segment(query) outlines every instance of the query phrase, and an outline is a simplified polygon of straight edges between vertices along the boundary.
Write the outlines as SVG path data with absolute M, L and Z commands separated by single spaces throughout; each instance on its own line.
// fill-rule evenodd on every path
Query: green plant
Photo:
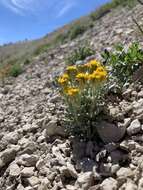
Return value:
M 41 45 L 40 45 L 35 49 L 34 54 L 35 55 L 40 55 L 40 54 L 45 52 L 50 48 L 56 46 L 56 45 L 62 43 L 60 44 L 64 43 L 67 38 L 68 38 L 66 33 L 62 33 L 64 34 L 58 34 L 53 37 L 49 43 L 45 43 Z
M 138 70 L 138 69 L 143 63 L 143 51 L 140 47 L 138 43 L 132 43 L 130 47 L 127 49 L 126 50 L 122 44 L 118 45 L 115 47 L 115 51 L 110 51 L 110 52 L 106 50 L 102 55 L 104 62 L 107 66 L 111 67 L 111 76 L 115 78 L 117 78 L 118 82 L 122 85 L 125 83 L 130 81 L 134 72 Z
M 127 6 L 132 8 L 132 6 L 133 8 L 136 2 L 136 0 L 112 0 L 111 2 L 107 3 L 99 8 L 94 12 L 93 11 L 90 15 L 91 20 L 92 20 L 94 21 L 99 19 L 108 13 L 113 9 L 119 6 L 124 6 L 122 7 Z
M 94 12 L 93 11 L 90 15 L 91 20 L 93 20 L 94 21 L 99 19 L 111 11 L 111 10 L 110 6 L 107 5 L 109 4 L 105 5 L 98 9 Z
M 84 33 L 86 30 L 87 29 L 86 26 L 79 24 L 75 24 L 70 28 L 69 32 L 69 36 L 70 40 L 72 40 L 76 38 L 78 36 Z
M 77 61 L 82 60 L 83 60 L 88 57 L 92 55 L 95 55 L 95 52 L 90 46 L 86 45 L 87 46 L 83 45 L 81 46 L 80 46 L 71 53 L 66 59 L 66 63 L 70 65 L 74 65 Z
M 19 75 L 23 72 L 22 66 L 21 65 L 16 63 L 17 64 L 12 65 L 9 70 L 9 75 L 13 77 L 17 77 Z
M 54 42 L 55 44 L 60 43 L 61 43 L 61 44 L 65 42 L 68 37 L 68 34 L 66 33 L 61 33 L 63 34 L 58 34 L 55 38 Z
M 34 55 L 38 55 L 46 51 L 50 48 L 51 45 L 49 44 L 42 44 L 44 45 L 40 45 L 34 52 Z
M 97 115 L 99 114 L 103 105 L 104 88 L 104 84 L 106 80 L 107 76 L 107 73 L 105 67 L 101 65 L 102 64 L 95 60 L 92 60 L 87 63 L 83 65 L 72 66 L 68 66 L 66 69 L 65 73 L 61 76 L 60 76 L 58 80 L 58 84 L 60 85 L 60 91 L 62 96 L 63 96 L 65 103 L 67 106 L 67 115 L 68 121 L 69 121 L 67 130 L 74 135 L 78 135 L 82 137 L 82 138 L 89 139 L 97 135 L 96 131 L 96 127 L 93 124 L 96 120 Z
M 27 57 L 24 61 L 24 65 L 26 65 L 30 64 L 30 61 Z

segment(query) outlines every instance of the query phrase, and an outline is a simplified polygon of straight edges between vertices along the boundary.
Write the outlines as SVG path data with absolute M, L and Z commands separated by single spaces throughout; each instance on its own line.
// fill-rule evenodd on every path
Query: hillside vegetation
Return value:
M 1 74 L 0 87 L 0 190 L 143 190 L 143 71 L 143 5 L 131 0 L 129 1 L 115 0 L 100 8 L 95 12 L 72 23 L 63 27 L 39 40 L 31 41 L 1 47 L 2 52 L 7 54 L 7 58 L 2 60 L 0 74 Z
M 51 33 L 40 39 L 31 41 L 19 42 L 18 42 L 14 44 L 6 44 L 0 47 L 0 65 L 1 71 L 0 75 L 2 78 L 6 75 L 8 75 L 12 73 L 14 73 L 9 70 L 13 69 L 12 65 L 16 64 L 21 64 L 21 65 L 25 64 L 30 63 L 31 58 L 40 54 L 46 51 L 49 49 L 56 47 L 58 44 L 62 44 L 75 39 L 80 35 L 84 33 L 89 29 L 95 26 L 96 25 L 96 21 L 103 17 L 104 16 L 112 10 L 116 8 L 120 8 L 126 6 L 127 6 L 131 8 L 138 2 L 135 0 L 112 0 L 112 1 L 106 4 L 99 8 L 98 9 L 87 16 L 83 17 L 78 20 L 74 21 L 71 23 L 62 27 L 62 28 L 58 29 L 52 33 Z

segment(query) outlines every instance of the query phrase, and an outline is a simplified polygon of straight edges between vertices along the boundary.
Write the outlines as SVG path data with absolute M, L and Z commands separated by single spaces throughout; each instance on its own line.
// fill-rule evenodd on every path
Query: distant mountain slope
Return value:
M 125 0 L 127 1 L 121 0 L 114 0 L 110 3 L 108 3 L 104 5 L 98 9 L 94 12 L 93 12 L 89 15 L 83 17 L 69 24 L 62 27 L 51 33 L 40 39 L 31 41 L 19 42 L 18 42 L 14 44 L 8 44 L 0 47 L 0 66 L 12 64 L 17 63 L 23 63 L 28 60 L 35 55 L 37 55 L 46 50 L 49 48 L 53 47 L 56 45 L 61 44 L 74 39 L 78 36 L 96 25 L 96 21 L 100 19 L 100 18 L 104 16 L 112 10 L 118 7 L 123 6 L 131 5 L 132 6 L 135 2 L 136 4 L 136 0 Z

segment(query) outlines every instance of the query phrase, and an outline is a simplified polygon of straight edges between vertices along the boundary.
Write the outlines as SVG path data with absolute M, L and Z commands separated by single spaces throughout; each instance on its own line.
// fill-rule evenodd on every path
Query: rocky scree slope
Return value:
M 139 190 L 143 189 L 143 175 L 142 177 L 143 160 L 143 84 L 136 85 L 132 84 L 129 89 L 125 90 L 122 97 L 117 100 L 116 103 L 109 102 L 108 108 L 110 115 L 110 121 L 104 120 L 100 123 L 101 127 L 108 125 L 108 133 L 112 135 L 108 139 L 101 129 L 101 137 L 105 143 L 98 144 L 90 141 L 85 143 L 71 137 L 67 138 L 62 126 L 62 119 L 64 116 L 64 106 L 58 93 L 53 81 L 54 77 L 62 71 L 65 67 L 64 58 L 72 50 L 77 47 L 81 41 L 88 39 L 95 50 L 100 53 L 105 48 L 111 48 L 116 42 L 122 42 L 127 45 L 132 41 L 139 40 L 142 45 L 143 38 L 137 34 L 137 30 L 131 18 L 132 12 L 133 11 L 137 19 L 142 22 L 143 10 L 141 6 L 136 6 L 131 12 L 124 9 L 111 12 L 97 22 L 94 28 L 88 31 L 82 36 L 71 42 L 60 46 L 33 59 L 32 63 L 25 68 L 25 72 L 15 79 L 11 78 L 7 79 L 4 86 L 0 86 L 0 181 L 0 190 L 7 190 L 79 190 Z M 120 139 L 126 133 L 120 142 L 113 143 L 112 141 Z M 118 136 L 115 132 L 114 128 L 118 129 Z

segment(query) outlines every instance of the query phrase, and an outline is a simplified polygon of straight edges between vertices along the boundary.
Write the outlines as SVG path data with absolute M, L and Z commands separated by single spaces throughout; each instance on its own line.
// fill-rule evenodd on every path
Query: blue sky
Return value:
M 22 40 L 27 39 L 35 39 L 43 36 L 61 26 L 79 17 L 87 14 L 104 3 L 108 2 L 110 0 L 54 0 L 0 0 L 0 44 Z

